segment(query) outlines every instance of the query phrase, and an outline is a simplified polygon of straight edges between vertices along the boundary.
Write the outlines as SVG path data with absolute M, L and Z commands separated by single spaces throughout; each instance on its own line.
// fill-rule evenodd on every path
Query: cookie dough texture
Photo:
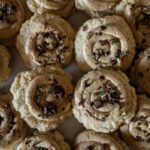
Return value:
M 50 133 L 51 132 L 40 134 L 38 134 L 34 136 L 30 137 L 27 138 L 18 145 L 17 150 L 26 150 L 37 149 L 41 149 L 48 150 L 46 149 L 50 150 L 48 149 L 52 150 L 50 149 L 59 150 L 70 150 L 70 145 L 65 142 L 63 137 L 60 133 L 55 131 L 56 132 Z
M 19 114 L 15 111 L 11 103 L 12 97 L 13 96 L 9 93 L 5 94 L 0 94 L 0 149 L 3 150 L 10 149 L 8 150 L 13 150 L 13 148 L 15 144 L 20 142 L 25 136 L 27 129 L 27 128 L 24 123 L 20 118 Z
M 83 71 L 87 71 L 98 68 L 109 68 L 109 67 L 117 69 L 125 70 L 129 68 L 131 64 L 135 54 L 135 42 L 132 31 L 131 30 L 128 25 L 123 18 L 119 16 L 114 15 L 112 16 L 107 16 L 102 18 L 98 18 L 89 20 L 83 24 L 80 28 L 76 36 L 75 43 L 75 50 L 76 60 L 78 64 Z
M 98 149 L 103 150 L 101 149 L 117 150 L 129 150 L 128 146 L 120 139 L 119 140 L 119 136 L 117 139 L 112 136 L 108 134 L 101 133 L 97 133 L 93 131 L 89 130 L 86 130 L 82 132 L 76 137 L 74 144 L 74 146 L 75 150 L 89 150 Z
M 9 67 L 10 57 L 11 57 L 9 53 L 6 48 L 7 47 L 5 47 L 2 45 L 0 45 L 0 84 L 9 78 L 10 74 L 10 70 Z
M 120 132 L 122 137 L 128 144 L 128 145 L 132 146 L 131 149 L 134 150 L 149 150 L 150 148 L 150 127 L 149 129 L 150 123 L 149 124 L 150 118 L 150 99 L 145 95 L 138 95 L 138 107 L 136 115 L 128 125 L 124 125 L 120 128 Z
M 27 9 L 25 0 L 1 0 L 0 3 L 0 12 L 1 16 L 0 23 L 0 38 L 1 42 L 7 44 L 7 45 L 13 43 L 14 39 L 16 35 L 19 31 L 23 22 L 27 19 L 30 15 L 29 11 Z
M 131 70 L 131 79 L 137 88 L 139 88 L 137 87 L 141 88 L 141 92 L 144 93 L 144 92 L 148 94 L 150 94 L 150 48 L 147 48 L 147 49 L 140 53 L 138 58 L 136 60 L 134 65 Z
M 83 124 L 85 128 L 94 130 L 94 131 L 98 132 L 107 133 L 112 132 L 118 129 L 123 123 L 127 123 L 128 124 L 134 116 L 135 115 L 136 105 L 136 96 L 134 88 L 129 85 L 129 79 L 122 72 L 118 71 L 102 69 L 100 70 L 95 70 L 88 73 L 83 76 L 78 82 L 75 89 L 73 104 L 73 113 L 77 120 Z
M 150 46 L 150 26 L 149 22 L 150 12 L 150 1 L 148 0 L 123 0 L 126 4 L 125 3 L 125 7 L 123 7 L 123 13 L 125 18 L 131 27 L 134 32 L 135 37 L 138 47 L 144 47 Z
M 61 69 L 60 68 L 50 67 L 46 67 L 42 68 L 38 68 L 34 70 L 23 72 L 17 75 L 11 87 L 11 91 L 14 97 L 13 100 L 13 104 L 16 110 L 20 113 L 22 119 L 23 118 L 31 128 L 35 128 L 39 130 L 40 131 L 46 131 L 51 130 L 57 128 L 59 124 L 63 121 L 66 116 L 70 115 L 71 111 L 71 105 L 73 89 L 71 82 L 71 77 Z
M 73 29 L 69 23 L 63 19 L 58 16 L 50 14 L 46 13 L 48 14 L 39 15 L 35 14 L 32 18 L 24 23 L 17 38 L 16 45 L 21 55 L 28 67 L 33 68 L 38 66 L 55 65 L 64 66 L 68 64 L 71 60 L 73 55 L 73 44 L 75 33 Z
M 104 1 L 100 0 L 75 0 L 76 7 L 80 10 L 84 11 L 89 15 L 93 17 L 100 17 L 105 16 L 110 14 L 114 14 L 116 11 L 117 10 L 121 7 L 122 8 L 121 0 L 105 0 L 107 1 L 103 0 Z
M 55 1 L 51 0 L 27 0 L 27 4 L 29 8 L 33 13 L 37 13 L 41 14 L 46 12 L 51 13 L 53 13 L 59 15 L 63 17 L 68 17 L 71 13 L 74 7 L 74 2 L 75 4 L 74 0 L 62 0 L 64 1 L 60 0 Z

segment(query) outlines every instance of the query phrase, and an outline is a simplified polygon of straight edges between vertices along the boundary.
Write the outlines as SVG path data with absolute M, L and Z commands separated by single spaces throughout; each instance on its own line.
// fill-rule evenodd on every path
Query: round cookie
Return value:
M 27 17 L 29 17 L 29 11 L 26 9 L 25 5 L 25 1 L 23 0 L 0 0 L 0 32 L 0 41 L 8 45 L 12 44 L 16 35 L 19 31 L 22 24 Z
M 75 0 L 76 7 L 80 10 L 84 11 L 89 15 L 93 17 L 100 17 L 105 16 L 110 14 L 114 14 L 115 13 L 117 8 L 122 6 L 119 6 L 123 4 L 119 4 L 123 1 L 121 0 L 109 0 L 105 1 L 97 0 Z
M 75 33 L 73 29 L 69 23 L 63 19 L 58 16 L 50 14 L 46 13 L 48 14 L 39 15 L 35 14 L 32 18 L 24 23 L 17 38 L 16 45 L 21 55 L 28 67 L 33 68 L 38 66 L 55 65 L 63 66 L 67 65 L 71 61 L 73 54 L 74 37 Z
M 9 93 L 5 94 L 0 94 L 0 149 L 3 150 L 8 150 L 6 149 L 12 150 L 16 143 L 19 143 L 25 136 L 27 129 L 27 128 L 23 121 L 21 120 L 19 115 L 14 109 L 11 105 L 12 95 Z
M 51 130 L 57 128 L 60 123 L 69 115 L 70 115 L 71 109 L 72 97 L 73 91 L 73 87 L 71 83 L 71 78 L 69 74 L 65 73 L 62 69 L 53 67 L 40 67 L 42 68 L 37 68 L 34 70 L 23 72 L 17 75 L 11 87 L 11 91 L 14 97 L 13 100 L 13 104 L 15 108 L 19 112 L 21 116 L 27 123 L 31 128 L 35 128 L 39 130 L 40 131 L 46 131 Z
M 150 122 L 150 98 L 146 97 L 146 95 L 139 95 L 138 98 L 138 107 L 136 115 L 128 125 L 124 125 L 120 128 L 120 132 L 122 136 L 122 137 L 128 144 L 131 148 L 133 150 L 149 150 L 150 148 Z
M 98 132 L 107 133 L 112 132 L 116 130 L 124 123 L 129 123 L 134 116 L 135 115 L 136 105 L 136 96 L 134 88 L 129 85 L 129 80 L 126 76 L 126 75 L 119 71 L 118 71 L 102 69 L 100 70 L 95 70 L 88 73 L 83 76 L 78 82 L 75 89 L 73 105 L 73 113 L 77 120 L 83 124 L 85 128 L 94 130 L 94 131 Z
M 62 0 L 64 1 L 60 0 L 55 1 L 51 0 L 27 0 L 27 4 L 30 10 L 34 13 L 36 13 L 41 14 L 46 12 L 51 13 L 53 13 L 59 15 L 63 17 L 68 17 L 71 13 L 74 7 L 74 2 L 75 4 L 74 0 Z
M 134 32 L 136 41 L 138 47 L 145 47 L 150 46 L 150 25 L 149 21 L 150 13 L 150 1 L 148 0 L 124 0 L 126 4 L 124 8 L 124 16 L 128 22 Z
M 9 53 L 6 48 L 7 47 L 5 47 L 2 45 L 0 45 L 0 84 L 9 78 L 10 74 L 10 70 L 8 66 L 9 66 L 10 58 L 11 57 Z
M 84 71 L 88 71 L 93 69 L 102 68 L 113 68 L 118 69 L 125 70 L 129 68 L 131 64 L 135 54 L 135 42 L 132 31 L 131 30 L 128 25 L 123 18 L 119 16 L 114 15 L 112 16 L 107 16 L 102 18 L 98 18 L 89 20 L 82 26 L 80 28 L 77 34 L 75 41 L 75 50 L 76 60 L 80 68 Z
M 90 130 L 86 130 L 82 132 L 76 137 L 74 144 L 74 150 L 102 150 L 106 149 L 113 150 L 129 150 L 128 146 L 118 137 L 118 139 L 116 139 L 112 136 L 108 134 L 101 133 L 97 133 L 93 131 Z
M 131 72 L 130 73 L 131 79 L 133 82 L 137 87 L 138 89 L 138 87 L 141 88 L 141 92 L 143 93 L 143 91 L 148 94 L 150 94 L 150 48 L 147 48 L 147 49 L 140 53 L 139 56 L 135 62 L 134 66 L 131 68 Z
M 46 150 L 70 150 L 70 148 L 69 144 L 67 144 L 64 140 L 63 136 L 59 133 L 55 131 L 56 132 L 49 133 L 51 132 L 40 134 L 40 133 L 35 135 L 31 137 L 28 137 L 24 140 L 18 145 L 17 150 L 29 150 L 33 149 Z

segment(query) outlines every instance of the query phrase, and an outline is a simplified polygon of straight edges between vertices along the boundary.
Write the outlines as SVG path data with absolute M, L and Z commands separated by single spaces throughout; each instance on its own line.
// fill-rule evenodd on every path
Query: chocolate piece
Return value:
M 0 116 L 0 126 L 2 122 L 3 122 L 4 118 Z
M 46 118 L 53 115 L 57 112 L 57 107 L 54 103 L 50 102 L 46 102 L 48 103 L 42 105 L 41 108 L 40 108 L 43 113 L 43 117 L 47 117 Z
M 94 148 L 91 144 L 91 146 L 89 146 L 85 149 L 88 150 L 94 150 Z
M 86 25 L 84 26 L 83 27 L 83 31 L 86 31 L 88 28 L 88 26 Z
M 105 76 L 103 74 L 101 77 L 100 75 L 100 80 L 104 80 L 105 78 Z
M 105 100 L 112 104 L 119 103 L 120 103 L 120 98 L 121 100 L 120 94 L 117 88 L 117 87 L 114 86 L 109 83 L 108 82 L 105 86 L 105 91 L 106 93 L 104 97 Z
M 37 85 L 36 92 L 34 98 L 37 103 L 40 103 L 40 101 L 43 95 L 43 92 L 42 87 L 38 87 Z
M 39 56 L 45 53 L 46 51 L 45 50 L 45 46 L 43 45 L 37 45 L 37 55 Z
M 51 88 L 50 88 L 48 92 L 50 93 L 48 94 L 54 94 L 58 99 L 62 98 L 65 94 L 65 91 L 61 86 L 57 85 L 55 86 Z
M 106 30 L 108 28 L 105 26 L 101 26 L 101 30 Z
M 113 60 L 110 60 L 111 65 L 114 66 L 119 62 L 115 59 L 111 59 Z

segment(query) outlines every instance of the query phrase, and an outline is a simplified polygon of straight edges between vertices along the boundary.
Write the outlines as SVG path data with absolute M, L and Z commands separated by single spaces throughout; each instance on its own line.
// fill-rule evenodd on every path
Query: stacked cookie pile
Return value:
M 146 0 L 106 0 L 104 1 L 94 0 L 13 0 L 0 0 L 0 41 L 2 45 L 0 47 L 0 68 L 1 72 L 0 77 L 0 83 L 8 80 L 10 73 L 9 63 L 10 57 L 7 47 L 16 46 L 17 49 L 25 63 L 30 70 L 17 74 L 10 88 L 10 93 L 0 95 L 0 149 L 11 150 L 15 147 L 18 150 L 71 150 L 69 149 L 81 150 L 150 150 L 150 47 L 150 1 Z M 82 132 L 75 138 L 72 148 L 65 141 L 63 136 L 55 130 L 59 127 L 61 122 L 64 122 L 66 117 L 71 115 L 72 111 L 77 120 L 87 129 Z M 81 10 L 87 13 L 91 18 L 81 26 L 76 35 L 73 28 L 65 19 L 77 11 Z M 79 79 L 74 88 L 71 75 L 62 70 L 71 64 L 74 54 L 78 66 L 84 73 L 83 77 Z M 36 132 L 28 134 L 28 130 L 33 131 L 33 128 Z

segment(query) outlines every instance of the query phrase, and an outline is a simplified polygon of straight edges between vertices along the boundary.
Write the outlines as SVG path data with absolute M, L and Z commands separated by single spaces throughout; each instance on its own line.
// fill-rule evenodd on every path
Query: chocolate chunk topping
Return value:
M 0 6 L 0 11 L 2 15 L 9 15 L 13 14 L 16 10 L 16 6 L 15 6 L 12 4 L 5 3 L 1 3 Z
M 5 113 L 7 117 L 7 124 L 10 125 L 6 128 L 5 132 L 6 134 L 10 132 L 10 129 L 11 131 L 15 123 L 15 116 L 13 111 L 12 110 L 11 106 L 9 104 L 5 104 L 4 108 L 3 108 Z
M 104 80 L 105 78 L 106 77 L 102 75 L 101 77 L 100 75 L 100 80 Z
M 118 49 L 115 54 L 115 55 L 117 58 L 121 58 L 122 57 L 122 53 L 120 49 Z
M 44 44 L 42 45 L 37 45 L 37 55 L 39 56 L 45 53 L 46 51 L 45 52 L 45 48 Z
M 105 26 L 101 26 L 101 28 L 102 30 L 106 30 L 108 28 Z
M 43 91 L 42 87 L 38 87 L 37 85 L 36 90 L 36 92 L 34 98 L 37 103 L 40 103 L 40 101 L 43 95 Z
M 111 83 L 107 83 L 97 91 L 94 93 L 94 101 L 91 102 L 91 106 L 93 106 L 98 109 L 99 108 L 103 106 L 107 103 L 114 104 L 119 104 L 120 102 L 120 98 L 121 100 L 120 94 L 117 88 L 118 87 L 113 86 Z
M 85 88 L 89 86 L 90 84 L 88 78 L 86 81 L 85 79 L 84 86 Z
M 14 4 L 1 2 L 0 5 L 0 22 L 4 22 L 9 24 L 9 23 L 13 22 L 8 18 L 8 15 L 12 15 L 16 10 L 16 6 L 12 5 Z
M 120 46 L 120 42 L 119 39 L 115 38 L 114 38 L 110 40 L 110 43 L 113 44 L 118 44 L 116 45 Z
M 105 85 L 105 91 L 106 93 L 104 97 L 105 100 L 112 104 L 119 103 L 120 103 L 120 98 L 121 100 L 120 94 L 117 88 L 117 87 L 114 86 L 108 83 Z
M 119 62 L 115 59 L 111 59 L 110 62 L 111 65 L 114 66 Z
M 50 88 L 48 92 L 50 93 L 48 94 L 54 94 L 58 99 L 62 98 L 65 94 L 65 91 L 61 86 L 57 85 L 55 86 L 51 88 Z
M 88 150 L 94 150 L 94 148 L 91 144 L 91 146 L 89 146 L 85 149 Z
M 3 119 L 0 115 L 0 126 L 2 122 L 3 122 L 4 118 Z
M 88 28 L 88 26 L 86 25 L 84 26 L 83 27 L 83 31 L 86 31 Z
M 27 145 L 31 143 L 31 140 L 27 139 L 26 138 L 25 144 Z
M 44 116 L 42 117 L 46 117 L 46 118 L 53 115 L 57 112 L 57 107 L 54 103 L 50 102 L 46 102 L 48 103 L 42 105 L 41 108 L 40 108 L 43 113 Z

